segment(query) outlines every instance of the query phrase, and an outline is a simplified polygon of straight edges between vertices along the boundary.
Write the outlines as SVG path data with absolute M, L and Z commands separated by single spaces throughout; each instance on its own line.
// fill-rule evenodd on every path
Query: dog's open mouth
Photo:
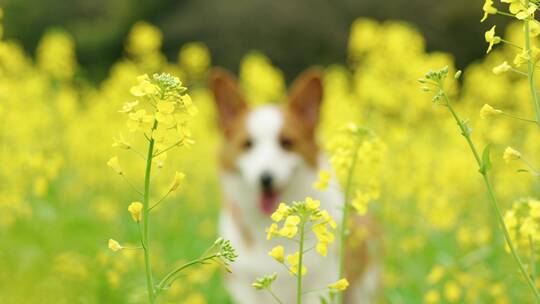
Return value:
M 277 191 L 268 189 L 269 190 L 264 190 L 261 192 L 260 203 L 260 207 L 262 212 L 267 215 L 271 215 L 275 210 L 277 208 L 278 200 L 278 193 Z

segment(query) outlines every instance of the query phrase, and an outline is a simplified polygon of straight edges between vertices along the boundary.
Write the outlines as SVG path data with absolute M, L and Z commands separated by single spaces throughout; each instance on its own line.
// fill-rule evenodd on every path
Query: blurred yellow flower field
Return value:
M 144 216 L 143 200 L 131 187 L 143 189 L 146 141 L 140 130 L 152 128 L 153 117 L 162 124 L 180 126 L 182 138 L 169 134 L 165 128 L 156 140 L 158 152 L 168 150 L 154 160 L 150 201 L 159 202 L 152 211 L 152 270 L 161 277 L 173 266 L 180 266 L 200 256 L 217 238 L 217 221 L 220 208 L 217 149 L 220 140 L 212 95 L 207 85 L 207 76 L 212 66 L 212 55 L 200 41 L 186 44 L 178 52 L 178 61 L 168 61 L 161 52 L 162 35 L 159 29 L 147 22 L 136 23 L 125 40 L 125 57 L 111 66 L 107 78 L 96 86 L 79 73 L 73 38 L 61 30 L 50 31 L 41 39 L 34 59 L 17 42 L 0 39 L 0 303 L 147 303 L 143 253 L 129 249 L 141 245 L 136 226 Z M 325 67 L 322 121 L 317 136 L 328 153 L 339 180 L 345 182 L 353 143 L 346 134 L 364 131 L 371 137 L 358 147 L 357 179 L 362 181 L 361 189 L 351 194 L 353 207 L 361 214 L 369 213 L 377 220 L 383 231 L 383 303 L 533 303 L 533 297 L 507 249 L 473 158 L 451 115 L 431 102 L 432 94 L 421 91 L 417 81 L 427 70 L 448 66 L 450 76 L 456 72 L 451 54 L 426 51 L 423 36 L 406 23 L 395 21 L 380 22 L 360 18 L 351 25 L 347 61 Z M 522 25 L 515 23 L 505 33 L 493 32 L 485 37 L 490 51 L 485 58 L 464 68 L 460 80 L 448 78 L 446 89 L 461 117 L 466 119 L 479 148 L 491 143 L 491 176 L 507 225 L 524 262 L 532 274 L 540 254 L 540 179 L 519 158 L 524 158 L 533 167 L 539 168 L 540 134 L 537 125 L 508 119 L 504 113 L 533 119 L 527 78 L 512 72 L 503 62 L 513 63 L 516 49 L 500 39 L 523 45 Z M 161 295 L 158 303 L 231 303 L 222 283 L 224 268 L 211 264 L 190 268 Z M 248 101 L 254 106 L 269 102 L 281 102 L 286 93 L 286 82 L 281 71 L 261 52 L 246 53 L 239 68 L 239 80 Z M 155 109 L 135 104 L 135 96 L 153 95 L 152 74 L 174 74 L 190 94 L 178 98 L 187 117 L 177 115 L 178 106 L 161 100 Z M 268 258 L 295 266 L 298 258 L 276 246 Z M 314 232 L 320 242 L 316 250 L 323 256 L 334 235 L 325 228 Z M 289 216 L 275 234 L 284 237 L 295 236 L 298 223 Z M 328 172 L 321 172 L 317 188 L 327 188 Z M 331 285 L 334 290 L 344 290 L 350 284 L 345 280 Z M 181 140 L 180 148 L 167 150 Z M 495 13 L 489 6 L 485 16 Z

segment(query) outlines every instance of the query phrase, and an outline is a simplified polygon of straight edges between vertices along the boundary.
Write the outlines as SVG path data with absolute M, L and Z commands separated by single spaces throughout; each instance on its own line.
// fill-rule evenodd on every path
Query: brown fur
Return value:
M 248 113 L 248 107 L 238 87 L 236 78 L 232 74 L 225 70 L 220 68 L 215 68 L 212 72 L 210 78 L 210 86 L 214 94 L 218 112 L 218 123 L 224 135 L 225 140 L 220 151 L 220 161 L 222 169 L 233 172 L 237 170 L 235 164 L 235 160 L 241 155 L 244 150 L 244 144 L 249 138 L 246 128 L 246 120 Z
M 245 150 L 244 145 L 249 139 L 249 135 L 247 131 L 246 124 L 246 120 L 248 113 L 247 111 L 243 112 L 231 122 L 230 133 L 225 137 L 221 147 L 219 156 L 222 169 L 231 172 L 237 171 L 236 164 L 236 160 Z
M 310 166 L 317 168 L 317 157 L 319 150 L 315 140 L 315 129 L 318 121 L 322 92 L 322 71 L 316 68 L 312 68 L 301 74 L 291 86 L 288 101 L 282 108 L 284 120 L 284 126 L 280 136 L 280 141 L 286 141 L 290 142 L 286 149 L 300 154 Z M 232 74 L 221 68 L 216 68 L 211 72 L 210 85 L 214 94 L 218 112 L 218 123 L 224 134 L 225 141 L 220 152 L 220 162 L 223 169 L 232 172 L 236 171 L 235 160 L 245 151 L 245 145 L 249 138 L 246 127 L 246 119 L 249 113 L 248 107 L 238 87 L 236 79 Z

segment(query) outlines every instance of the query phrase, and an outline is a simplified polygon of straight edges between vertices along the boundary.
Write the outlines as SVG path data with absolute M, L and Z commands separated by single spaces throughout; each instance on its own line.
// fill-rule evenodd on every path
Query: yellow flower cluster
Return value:
M 253 52 L 245 56 L 242 61 L 240 68 L 240 84 L 243 89 L 246 98 L 251 104 L 258 105 L 266 103 L 272 103 L 281 102 L 285 94 L 285 86 L 284 77 L 281 71 L 272 65 L 269 59 L 261 53 Z
M 51 76 L 52 78 L 64 81 L 70 80 L 74 75 L 77 66 L 73 39 L 70 36 L 63 32 L 56 31 L 52 31 L 44 37 L 37 50 L 37 63 L 40 69 Z
M 318 179 L 313 185 L 314 188 L 320 190 L 325 190 L 328 188 L 331 177 L 331 173 L 329 171 L 325 170 L 321 170 L 319 173 Z
M 356 189 L 355 194 L 352 198 L 351 205 L 362 215 L 366 214 L 368 202 L 379 199 L 380 194 L 378 176 L 382 158 L 385 150 L 385 146 L 380 139 L 371 135 L 369 130 L 361 128 L 353 123 L 349 123 L 340 129 L 329 141 L 328 148 L 331 155 L 331 163 L 342 185 L 352 189 Z M 328 183 L 329 175 L 322 172 L 320 174 L 320 180 L 315 186 L 320 188 Z
M 281 202 L 276 211 L 271 215 L 271 219 L 274 221 L 267 230 L 267 239 L 269 240 L 277 236 L 293 239 L 298 243 L 298 250 L 285 256 L 285 249 L 283 245 L 278 245 L 272 248 L 268 254 L 272 258 L 279 263 L 284 265 L 292 275 L 297 278 L 297 299 L 301 299 L 302 295 L 302 277 L 308 273 L 308 269 L 303 262 L 306 254 L 314 248 L 321 256 L 326 257 L 328 253 L 328 246 L 335 241 L 333 231 L 337 226 L 334 220 L 327 211 L 320 209 L 320 201 L 307 197 L 304 201 L 294 202 L 290 205 Z M 271 289 L 272 284 L 277 278 L 277 274 L 257 279 L 252 285 L 259 290 L 267 290 L 276 298 Z M 332 292 L 337 292 L 345 290 L 349 284 L 345 278 L 340 280 L 327 286 L 328 290 Z M 316 245 L 312 247 L 308 244 L 306 240 L 310 240 L 305 230 L 310 228 L 316 239 Z M 277 225 L 283 221 L 281 228 Z
M 219 131 L 213 128 L 215 113 L 211 92 L 203 81 L 211 60 L 201 44 L 189 45 L 179 51 L 177 60 L 169 62 L 160 51 L 162 35 L 158 28 L 147 23 L 136 23 L 125 42 L 127 56 L 112 65 L 107 77 L 98 85 L 72 79 L 78 68 L 71 38 L 64 31 L 48 32 L 40 42 L 36 62 L 14 41 L 0 40 L 0 119 L 6 128 L 0 128 L 0 228 L 4 233 L 2 241 L 13 250 L 0 257 L 0 268 L 15 279 L 0 278 L 7 303 L 38 302 L 45 297 L 61 298 L 71 302 L 94 301 L 97 292 L 103 295 L 102 302 L 140 301 L 143 296 L 133 280 L 140 277 L 140 258 L 135 250 L 119 250 L 112 259 L 108 249 L 91 251 L 104 226 L 124 231 L 133 225 L 133 215 L 126 210 L 130 202 L 140 200 L 128 187 L 117 187 L 115 174 L 104 174 L 103 165 L 110 159 L 111 137 L 119 158 L 111 163 L 113 171 L 131 177 L 134 185 L 143 185 L 141 178 L 130 173 L 143 171 L 140 159 L 141 147 L 148 142 L 141 132 L 158 112 L 145 97 L 134 96 L 129 92 L 137 76 L 147 74 L 151 83 L 155 70 L 178 76 L 184 86 L 190 86 L 190 95 L 199 112 L 195 120 L 181 109 L 182 99 L 175 104 L 174 111 L 186 119 L 186 128 L 199 143 L 179 153 L 168 152 L 167 163 L 175 163 L 152 176 L 157 186 L 149 200 L 156 202 L 171 189 L 182 190 L 177 205 L 153 223 L 164 239 L 174 236 L 175 242 L 161 242 L 153 253 L 155 273 L 164 273 L 176 257 L 170 253 L 189 248 L 185 255 L 198 255 L 204 248 L 187 235 L 210 241 L 214 235 L 220 192 L 214 175 L 219 167 L 215 152 L 219 143 Z M 427 294 L 447 303 L 446 281 L 455 281 L 461 289 L 460 303 L 530 303 L 525 287 L 518 280 L 507 279 L 511 261 L 505 252 L 500 253 L 501 235 L 486 218 L 485 196 L 478 191 L 481 185 L 469 154 L 447 113 L 431 105 L 413 80 L 430 68 L 448 65 L 450 75 L 454 73 L 452 56 L 438 52 L 426 52 L 424 39 L 413 27 L 402 22 L 359 19 L 352 24 L 348 48 L 351 65 L 332 65 L 325 70 L 324 85 L 325 92 L 318 135 L 324 147 L 348 158 L 353 154 L 341 153 L 339 144 L 331 145 L 335 133 L 341 134 L 347 151 L 354 145 L 345 142 L 349 131 L 342 129 L 344 121 L 353 121 L 374 131 L 379 137 L 365 137 L 363 142 L 374 142 L 357 155 L 359 163 L 354 173 L 360 206 L 364 206 L 362 196 L 372 191 L 380 198 L 368 208 L 392 242 L 387 242 L 384 258 L 385 297 L 398 297 L 405 302 L 419 302 Z M 515 72 L 516 48 L 502 40 L 522 44 L 524 23 L 520 22 L 494 34 L 502 39 L 486 57 L 465 68 L 457 110 L 470 120 L 473 135 L 480 145 L 493 144 L 493 177 L 501 203 L 532 194 L 539 180 L 527 174 L 517 174 L 515 165 L 501 166 L 504 147 L 511 145 L 526 157 L 540 150 L 540 134 L 536 129 L 504 119 L 478 119 L 478 112 L 487 102 L 496 111 L 527 117 L 531 109 L 527 78 Z M 240 81 L 253 103 L 279 99 L 285 92 L 283 73 L 259 52 L 257 61 L 251 54 L 242 59 Z M 217 284 L 214 266 L 192 271 L 163 294 L 163 301 L 187 303 L 200 300 L 207 283 Z M 57 267 L 33 267 L 51 262 L 51 252 L 59 252 L 54 265 L 68 259 L 83 264 L 89 270 L 84 280 L 65 280 L 57 274 Z M 444 278 L 434 285 L 421 284 L 430 271 L 428 260 L 464 266 L 458 271 L 446 269 Z M 53 232 L 64 233 L 80 257 L 66 259 L 57 248 L 58 240 Z M 34 238 L 38 236 L 42 242 L 39 247 L 19 246 L 23 237 Z M 228 301 L 225 292 L 217 292 L 209 297 L 205 301 L 219 303 Z M 515 14 L 522 10 L 517 0 L 501 5 L 493 1 L 499 11 L 510 4 Z M 336 174 L 342 185 L 345 181 L 347 160 Z M 30 287 L 36 292 L 24 298 L 15 291 Z M 286 245 L 281 254 L 278 248 L 273 254 L 287 263 Z M 449 94 L 455 96 L 459 83 L 448 83 Z M 23 280 L 17 277 L 22 265 L 30 265 Z M 190 178 L 186 182 L 174 172 L 178 167 Z M 134 113 L 131 126 L 138 131 L 129 132 L 125 124 Z M 532 37 L 537 32 L 535 20 L 529 21 Z M 160 119 L 167 121 L 167 105 L 163 105 Z M 84 226 L 73 227 L 73 220 L 83 218 Z M 28 263 L 18 263 L 17 256 L 27 256 Z M 58 70 L 46 65 L 46 60 L 57 63 Z M 324 189 L 327 176 L 321 176 L 319 185 Z M 88 238 L 81 239 L 79 227 L 83 227 Z M 447 294 L 457 294 L 450 283 Z M 126 113 L 118 114 L 127 100 Z
M 203 43 L 197 42 L 193 42 L 187 44 L 183 46 L 179 54 L 179 63 L 181 68 L 185 70 L 187 74 L 193 77 L 198 78 L 203 76 L 210 66 L 211 61 L 209 49 Z
M 311 229 L 317 239 L 316 250 L 320 255 L 327 256 L 327 248 L 334 240 L 334 236 L 331 230 L 335 229 L 337 225 L 327 211 L 319 209 L 321 202 L 308 197 L 303 202 L 294 202 L 292 206 L 289 206 L 284 203 L 280 203 L 277 210 L 271 216 L 272 220 L 277 223 L 272 223 L 267 230 L 267 239 L 269 240 L 276 236 L 286 237 L 291 239 L 297 236 L 299 230 L 298 226 L 307 223 L 311 224 Z M 284 250 L 282 246 L 277 246 L 270 252 L 270 256 L 274 257 L 278 262 L 283 263 L 283 258 Z M 291 271 L 296 274 L 292 263 L 298 259 L 296 253 L 287 257 L 287 261 L 291 264 Z M 278 223 L 283 222 L 282 226 L 280 229 Z
M 509 231 L 511 237 L 513 241 L 524 254 L 525 257 L 531 257 L 536 260 L 538 258 L 534 251 L 540 246 L 540 201 L 533 198 L 523 198 L 514 202 L 511 209 L 507 210 L 504 216 L 504 221 Z
M 495 14 L 499 13 L 512 16 L 516 19 L 525 22 L 527 25 L 528 36 L 529 34 L 531 38 L 540 35 L 540 22 L 534 19 L 535 12 L 538 10 L 538 5 L 533 1 L 509 0 L 501 0 L 501 2 L 509 4 L 507 13 L 500 11 L 493 6 L 493 0 L 486 0 L 483 7 L 484 15 L 481 21 L 485 21 L 490 14 Z M 485 33 L 485 39 L 488 44 L 487 54 L 492 50 L 493 46 L 502 42 L 519 47 L 522 51 L 515 56 L 513 62 L 516 67 L 519 67 L 530 59 L 532 59 L 535 63 L 539 58 L 539 49 L 535 46 L 523 48 L 518 45 L 506 40 L 504 40 L 495 33 L 496 26 L 494 26 Z M 498 74 L 505 70 L 510 70 L 512 67 L 505 62 L 502 65 L 494 69 L 494 73 Z
M 175 147 L 188 146 L 192 144 L 191 131 L 187 126 L 189 119 L 199 113 L 178 77 L 165 74 L 154 74 L 151 78 L 147 74 L 138 77 L 138 84 L 130 89 L 130 93 L 138 99 L 125 103 L 119 112 L 126 114 L 128 118 L 126 122 L 127 127 L 130 132 L 141 132 L 148 137 L 152 137 L 155 143 L 153 159 L 161 168 L 167 156 L 167 151 Z M 118 159 L 113 157 L 107 164 L 119 174 L 123 174 L 118 164 Z M 125 139 L 115 141 L 114 146 L 125 149 L 132 146 Z

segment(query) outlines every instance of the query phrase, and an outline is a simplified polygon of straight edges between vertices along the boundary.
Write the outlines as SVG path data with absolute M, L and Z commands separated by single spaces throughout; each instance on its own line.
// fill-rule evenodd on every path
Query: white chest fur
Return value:
M 239 258 L 232 266 L 233 274 L 227 277 L 227 286 L 236 303 L 243 304 L 249 304 L 256 303 L 263 304 L 276 302 L 265 292 L 255 290 L 251 285 L 256 278 L 275 273 L 279 274 L 273 289 L 285 303 L 295 303 L 296 280 L 284 267 L 267 255 L 274 246 L 279 244 L 283 245 L 287 255 L 298 250 L 298 245 L 292 241 L 280 238 L 267 241 L 265 229 L 271 224 L 271 220 L 259 211 L 256 193 L 249 193 L 241 177 L 225 173 L 222 177 L 225 197 L 236 207 L 242 206 L 237 215 L 233 215 L 229 209 L 223 209 L 220 220 L 220 231 L 221 235 L 232 242 L 239 254 Z M 286 188 L 282 196 L 282 200 L 289 203 L 293 201 L 302 200 L 309 196 L 321 201 L 321 208 L 328 211 L 338 223 L 341 219 L 340 203 L 344 200 L 337 184 L 334 180 L 327 191 L 320 191 L 312 189 L 312 185 L 317 178 L 317 171 L 306 166 L 302 166 L 297 169 Z M 327 257 L 322 257 L 313 250 L 306 254 L 305 264 L 308 269 L 303 286 L 305 291 L 320 289 L 337 280 L 338 266 L 337 240 L 331 246 Z M 305 294 L 304 303 L 319 303 L 319 292 Z M 242 229 L 246 229 L 252 239 L 247 241 Z M 308 241 L 307 248 L 314 244 L 313 238 Z

